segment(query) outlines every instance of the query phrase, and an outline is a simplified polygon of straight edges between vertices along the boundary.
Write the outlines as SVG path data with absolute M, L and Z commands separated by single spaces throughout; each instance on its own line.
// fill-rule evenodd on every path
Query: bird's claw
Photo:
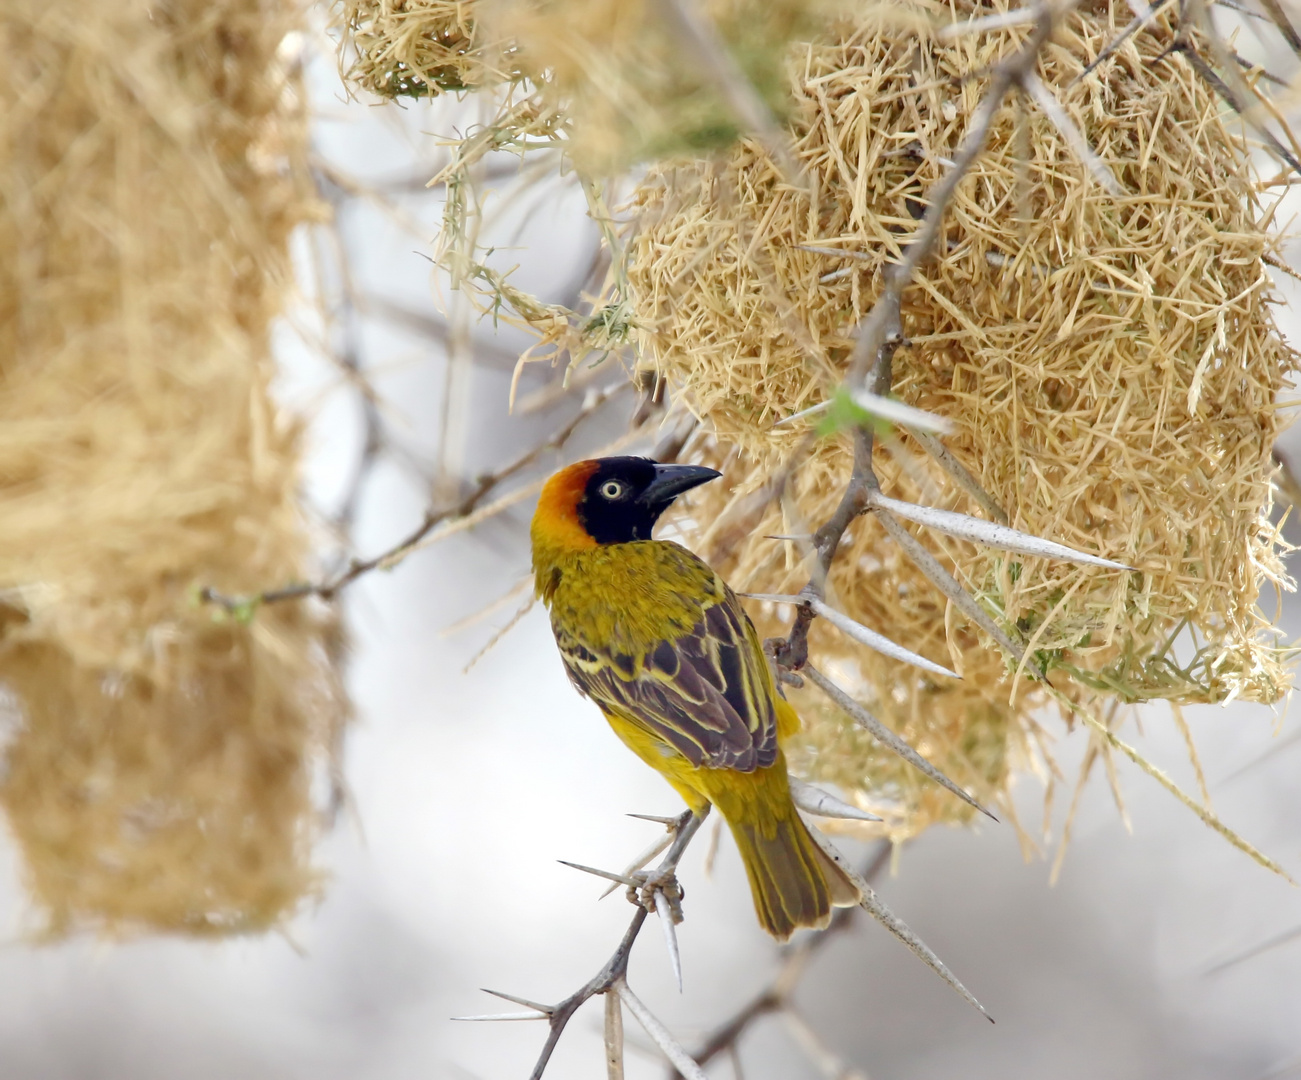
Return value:
M 626 894 L 629 902 L 642 906 L 650 913 L 657 913 L 656 893 L 661 894 L 668 903 L 673 923 L 677 924 L 682 922 L 684 917 L 682 910 L 681 903 L 685 894 L 673 871 L 648 871 L 642 870 L 629 875 L 640 883 L 636 888 L 629 886 Z

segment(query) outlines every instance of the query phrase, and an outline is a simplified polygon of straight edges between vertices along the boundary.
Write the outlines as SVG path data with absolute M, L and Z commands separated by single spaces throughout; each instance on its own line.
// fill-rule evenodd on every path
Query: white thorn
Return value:
M 823 412 L 830 407 L 830 401 L 825 401 L 821 403 L 800 411 L 773 424 L 774 429 L 790 424 L 800 419 Z
M 671 906 L 667 898 L 659 888 L 653 890 L 654 903 L 664 933 L 666 946 L 669 956 L 670 962 L 680 993 L 684 990 L 680 956 Z
M 792 798 L 797 807 L 817 816 L 877 822 L 883 819 L 848 803 L 816 786 L 791 776 L 789 782 Z
M 548 1019 L 547 1013 L 521 1012 L 519 1013 L 484 1014 L 449 1017 L 454 1021 L 473 1021 L 477 1022 L 490 1021 L 512 1021 L 543 1020 Z
M 1011 26 L 1023 25 L 1033 23 L 1041 16 L 1038 8 L 1020 8 L 992 15 L 946 25 L 939 30 L 937 36 L 940 41 L 950 41 L 966 34 L 979 33 Z
M 851 638 L 881 654 L 936 674 L 956 679 L 961 678 L 957 673 L 903 647 L 843 614 L 820 599 L 811 598 L 810 602 L 814 611 Z
M 699 1065 L 672 1036 L 665 1027 L 632 992 L 623 979 L 619 979 L 612 987 L 632 1014 L 685 1080 L 707 1080 L 706 1075 Z
M 853 400 L 858 406 L 874 416 L 908 428 L 936 434 L 950 434 L 954 428 L 952 422 L 929 412 L 906 404 L 902 402 L 865 391 L 857 391 L 852 396 Z
M 957 512 L 916 505 L 887 497 L 876 490 L 869 494 L 869 506 L 889 511 L 898 516 L 957 538 L 1029 556 L 1038 556 L 1132 572 L 1134 567 L 1093 555 L 992 522 Z
M 537 1002 L 504 992 L 481 988 L 481 991 L 488 994 L 538 1012 L 549 1015 L 554 1012 L 554 1008 Z
M 556 860 L 562 865 L 623 885 L 634 888 L 639 887 L 640 883 L 631 877 L 564 860 Z

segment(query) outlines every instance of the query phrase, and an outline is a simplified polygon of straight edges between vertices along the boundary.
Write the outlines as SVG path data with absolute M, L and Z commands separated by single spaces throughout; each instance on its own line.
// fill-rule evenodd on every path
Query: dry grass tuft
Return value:
M 302 575 L 308 545 L 296 501 L 296 433 L 271 401 L 268 329 L 289 280 L 288 232 L 316 211 L 304 163 L 306 135 L 294 78 L 277 54 L 301 13 L 285 0 L 173 0 L 169 3 L 15 0 L 0 16 L 0 37 L 9 60 L 0 76 L 0 526 L 0 692 L 13 724 L 0 792 L 48 932 L 166 930 L 210 934 L 266 928 L 288 915 L 316 883 L 309 853 L 320 822 L 310 787 L 332 752 L 344 708 L 333 665 L 340 646 L 333 622 L 308 607 L 281 605 L 250 620 L 217 619 L 193 597 L 200 582 L 239 594 Z
M 1173 39 L 1172 14 L 1133 38 L 1079 85 L 1070 83 L 1132 17 L 1125 3 L 1095 5 L 1066 16 L 1042 59 L 1039 74 L 1124 189 L 1117 198 L 1099 186 L 1045 115 L 1011 97 L 995 118 L 987 151 L 961 185 L 946 218 L 946 251 L 924 268 L 903 301 L 907 346 L 894 359 L 894 393 L 955 423 L 947 444 L 1022 530 L 1138 567 L 1131 575 L 999 553 L 929 534 L 923 540 L 1078 700 L 1277 701 L 1290 682 L 1257 600 L 1263 583 L 1287 584 L 1269 514 L 1279 392 L 1297 364 L 1276 331 L 1264 258 L 1271 247 L 1236 124 L 1182 56 L 1160 56 Z M 1024 37 L 1025 27 L 941 41 L 867 22 L 834 43 L 800 50 L 790 128 L 812 190 L 784 183 L 768 156 L 750 142 L 717 159 L 655 166 L 636 192 L 628 274 L 644 352 L 709 426 L 694 454 L 727 462 L 728 490 L 704 488 L 697 506 L 701 549 L 741 591 L 793 593 L 809 578 L 798 542 L 767 538 L 805 532 L 831 515 L 851 468 L 844 438 L 824 438 L 797 475 L 792 498 L 743 531 L 729 527 L 729 511 L 786 463 L 814 420 L 773 430 L 772 424 L 825 399 L 843 372 L 856 325 L 880 291 L 882 265 L 897 258 L 989 82 L 980 74 Z M 813 652 L 937 766 L 983 801 L 1005 794 L 1011 764 L 1042 752 L 1032 712 L 1044 699 L 1011 674 L 1001 654 L 928 583 L 869 515 L 856 521 L 832 568 L 831 600 L 858 621 L 966 675 L 961 682 L 936 680 L 876 656 L 817 623 Z M 809 729 L 802 762 L 813 777 L 838 782 L 887 812 L 896 838 L 971 812 L 806 694 Z M 905 435 L 876 450 L 875 468 L 888 495 L 981 514 Z M 790 611 L 755 610 L 764 629 L 779 633 Z
M 350 55 L 340 51 L 344 79 L 384 98 L 435 96 L 445 92 L 461 93 L 516 80 L 522 76 L 511 45 L 502 43 L 486 31 L 480 14 L 481 0 L 344 0 L 336 13 L 336 24 L 350 48 Z

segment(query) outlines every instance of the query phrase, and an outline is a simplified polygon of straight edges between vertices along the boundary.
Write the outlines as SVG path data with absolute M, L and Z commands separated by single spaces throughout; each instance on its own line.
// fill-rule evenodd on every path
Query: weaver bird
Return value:
M 633 456 L 581 461 L 554 474 L 543 488 L 530 530 L 536 593 L 549 609 L 553 631 L 569 677 L 580 692 L 595 702 L 622 741 L 669 782 L 697 816 L 715 805 L 729 824 L 746 868 L 759 921 L 772 936 L 785 941 L 797 927 L 825 927 L 832 907 L 855 905 L 861 898 L 858 889 L 814 841 L 792 802 L 781 743 L 801 726 L 797 713 L 779 693 L 755 628 L 730 588 L 705 562 L 676 543 L 651 539 L 656 520 L 680 494 L 721 475 L 710 468 L 666 465 Z

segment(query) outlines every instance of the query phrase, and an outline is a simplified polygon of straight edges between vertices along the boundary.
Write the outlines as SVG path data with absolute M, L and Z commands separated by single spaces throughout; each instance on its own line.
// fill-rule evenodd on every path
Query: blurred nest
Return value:
M 513 48 L 487 32 L 480 16 L 481 0 L 345 0 L 336 11 L 336 23 L 351 51 L 341 69 L 344 79 L 384 98 L 435 96 L 445 92 L 459 93 L 510 82 L 522 77 Z
M 1243 140 L 1230 133 L 1220 101 L 1173 45 L 1175 14 L 1161 15 L 1079 83 L 1074 81 L 1131 17 L 1125 4 L 1099 4 L 1063 16 L 1038 73 L 1124 190 L 1115 197 L 1098 185 L 1046 116 L 1011 96 L 994 118 L 987 146 L 947 209 L 941 250 L 904 295 L 906 346 L 895 356 L 893 393 L 955 424 L 946 444 L 1020 529 L 1138 567 L 1133 575 L 1006 554 L 927 534 L 924 543 L 1077 701 L 1276 702 L 1290 682 L 1257 600 L 1262 583 L 1286 584 L 1269 515 L 1279 392 L 1297 365 L 1275 329 L 1265 260 L 1270 246 Z M 805 534 L 828 518 L 842 495 L 851 465 L 845 436 L 818 440 L 782 503 L 738 532 L 730 512 L 789 463 L 813 421 L 772 425 L 823 400 L 843 375 L 855 332 L 961 141 L 996 64 L 1028 31 L 1007 28 L 945 42 L 869 20 L 797 55 L 789 126 L 809 187 L 786 183 L 768 155 L 751 142 L 715 159 L 658 164 L 636 189 L 627 274 L 645 356 L 709 426 L 693 453 L 726 464 L 729 487 L 701 491 L 694 540 L 738 590 L 791 594 L 809 578 L 799 543 L 769 537 Z M 1003 802 L 1013 759 L 1032 760 L 1042 693 L 1013 678 L 1001 653 L 940 595 L 867 514 L 854 523 L 833 565 L 828 595 L 847 615 L 966 676 L 939 681 L 872 654 L 815 622 L 813 652 L 883 719 L 978 799 Z M 796 763 L 886 809 L 896 838 L 971 812 L 815 699 L 804 699 L 809 734 Z M 906 434 L 876 443 L 875 468 L 888 495 L 936 506 L 980 512 Z M 782 632 L 781 611 L 755 610 L 764 630 Z M 959 19 L 993 10 L 962 3 Z
M 511 38 L 549 96 L 570 121 L 569 153 L 580 169 L 591 175 L 606 175 L 642 161 L 730 146 L 740 131 L 733 109 L 675 13 L 675 4 L 653 0 L 488 0 L 494 25 Z M 792 43 L 811 39 L 823 30 L 837 10 L 846 6 L 843 0 L 706 0 L 685 5 L 697 9 L 726 45 L 727 53 L 770 109 L 783 116 L 790 106 L 787 59 Z
M 526 83 L 541 99 L 532 109 L 562 115 L 569 126 L 569 153 L 586 172 L 604 175 L 644 160 L 726 146 L 740 133 L 730 105 L 684 39 L 670 6 L 642 0 L 344 0 L 335 19 L 347 48 L 339 51 L 345 79 L 384 98 L 423 97 Z M 790 45 L 818 34 L 846 0 L 711 0 L 701 6 L 726 42 L 731 55 L 771 109 L 783 114 L 790 103 L 786 62 Z
M 196 601 L 199 582 L 237 593 L 302 575 L 308 544 L 296 502 L 297 435 L 271 402 L 268 331 L 289 279 L 289 231 L 317 211 L 304 163 L 306 132 L 292 72 L 277 54 L 302 13 L 285 0 L 175 0 L 169 3 L 18 0 L 0 14 L 0 36 L 11 59 L 0 76 L 0 184 L 0 521 L 0 703 L 10 727 L 0 794 L 48 931 L 152 929 L 207 934 L 263 929 L 290 914 L 317 882 L 309 854 L 321 820 L 313 790 L 332 754 L 345 709 L 334 668 L 340 644 L 334 621 L 303 605 L 282 605 L 251 620 L 215 615 Z

